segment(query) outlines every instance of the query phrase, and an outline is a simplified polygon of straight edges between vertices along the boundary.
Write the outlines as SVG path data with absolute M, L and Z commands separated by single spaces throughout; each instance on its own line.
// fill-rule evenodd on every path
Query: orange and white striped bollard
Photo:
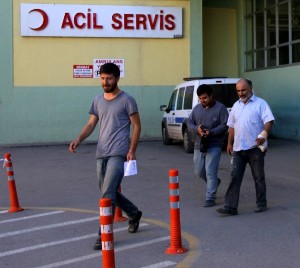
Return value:
M 170 234 L 171 240 L 169 248 L 166 249 L 166 253 L 171 254 L 179 254 L 183 253 L 187 251 L 188 250 L 183 247 L 182 248 L 181 237 L 180 215 L 179 200 L 179 189 L 178 170 L 176 169 L 173 169 L 169 170 L 169 177 L 170 199 Z
M 101 198 L 99 202 L 100 208 L 100 227 L 101 231 L 102 249 L 102 262 L 103 268 L 115 268 L 114 244 L 113 231 L 113 225 L 112 206 L 112 202 L 110 198 Z

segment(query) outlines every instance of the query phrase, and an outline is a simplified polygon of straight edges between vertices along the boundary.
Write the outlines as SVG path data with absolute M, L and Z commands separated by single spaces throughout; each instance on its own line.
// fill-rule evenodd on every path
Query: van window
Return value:
M 184 97 L 184 92 L 185 88 L 184 87 L 179 89 L 177 104 L 177 110 L 182 110 L 183 99 Z
M 236 84 L 212 84 L 214 85 L 209 85 L 212 87 L 213 91 L 213 95 L 214 99 L 222 103 L 227 107 L 232 107 L 236 100 L 238 100 L 238 96 L 236 90 Z
M 174 90 L 171 97 L 169 102 L 168 109 L 172 111 L 173 110 L 175 110 L 176 106 L 176 98 L 178 90 L 177 88 L 176 90 Z
M 192 105 L 193 97 L 194 86 L 189 86 L 187 87 L 186 88 L 185 92 L 184 105 L 184 109 L 192 109 Z
M 226 107 L 232 107 L 235 102 L 239 99 L 236 89 L 236 84 L 229 84 L 225 85 L 226 89 L 226 93 L 228 97 L 228 106 Z
M 218 101 L 222 103 L 227 107 L 228 107 L 226 101 L 226 94 L 225 89 L 223 84 L 213 84 L 209 86 L 212 88 L 213 92 L 213 98 Z

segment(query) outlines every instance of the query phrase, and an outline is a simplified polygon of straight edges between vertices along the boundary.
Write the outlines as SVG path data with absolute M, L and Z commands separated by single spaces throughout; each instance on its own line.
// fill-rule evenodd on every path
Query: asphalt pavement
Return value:
M 223 151 L 220 163 L 219 176 L 222 180 L 219 188 L 215 207 L 207 208 L 203 207 L 205 199 L 205 184 L 193 175 L 193 155 L 185 153 L 181 144 L 166 146 L 160 141 L 144 141 L 140 142 L 137 154 L 138 175 L 123 178 L 121 191 L 139 207 L 143 214 L 138 232 L 134 234 L 127 233 L 128 221 L 114 223 L 115 261 L 117 267 L 134 268 L 181 267 L 226 268 L 245 267 L 300 268 L 300 164 L 299 160 L 300 142 L 278 139 L 271 139 L 265 162 L 267 186 L 268 210 L 262 213 L 254 213 L 255 206 L 255 191 L 252 177 L 248 166 L 241 188 L 239 214 L 235 216 L 222 216 L 214 210 L 223 205 L 224 197 L 229 181 L 230 157 Z M 11 153 L 15 181 L 19 205 L 24 211 L 10 213 L 6 211 L 11 207 L 6 168 L 0 168 L 0 267 L 102 267 L 102 253 L 92 249 L 97 233 L 99 222 L 99 195 L 95 173 L 95 144 L 84 144 L 74 154 L 68 153 L 68 145 L 13 147 L 0 147 L 0 160 L 5 153 Z M 188 252 L 180 254 L 167 254 L 166 250 L 172 243 L 170 236 L 169 169 L 178 169 L 180 189 L 180 225 L 182 246 Z

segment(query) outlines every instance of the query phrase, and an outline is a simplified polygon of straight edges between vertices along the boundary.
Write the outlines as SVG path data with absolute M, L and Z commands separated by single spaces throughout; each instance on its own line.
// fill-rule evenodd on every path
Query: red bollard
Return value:
M 11 158 L 11 154 L 8 153 L 4 155 L 4 160 L 8 178 L 8 184 L 10 195 L 10 210 L 9 208 L 8 212 L 16 212 L 24 210 L 19 205 L 17 193 L 16 188 L 16 184 L 15 184 L 13 168 Z
M 114 244 L 113 231 L 113 226 L 112 207 L 112 203 L 110 198 L 103 198 L 99 200 L 100 210 L 100 226 L 101 230 L 102 248 L 102 267 L 105 268 L 115 268 Z
M 183 247 L 182 248 L 181 237 L 180 215 L 179 200 L 179 189 L 178 170 L 174 169 L 170 169 L 172 170 L 169 170 L 169 177 L 170 199 L 170 235 L 171 239 L 170 246 L 171 247 L 167 248 L 166 253 L 171 254 L 179 254 L 183 253 L 187 251 L 188 250 Z
M 123 218 L 122 211 L 119 207 L 116 206 L 114 218 L 114 222 L 120 222 L 128 220 L 126 219 L 128 218 L 124 217 Z M 118 189 L 119 192 L 121 192 L 121 185 Z

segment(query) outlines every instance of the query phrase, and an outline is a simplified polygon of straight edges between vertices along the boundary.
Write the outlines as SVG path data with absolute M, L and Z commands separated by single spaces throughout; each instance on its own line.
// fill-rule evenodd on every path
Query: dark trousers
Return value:
M 266 193 L 266 188 L 264 168 L 264 160 L 265 152 L 261 152 L 260 148 L 253 148 L 253 149 L 235 152 L 233 152 L 231 166 L 231 181 L 227 190 L 225 197 L 225 206 L 237 209 L 239 201 L 240 189 L 246 167 L 247 163 L 249 163 L 255 184 L 256 194 L 256 201 L 257 207 L 267 206 Z

